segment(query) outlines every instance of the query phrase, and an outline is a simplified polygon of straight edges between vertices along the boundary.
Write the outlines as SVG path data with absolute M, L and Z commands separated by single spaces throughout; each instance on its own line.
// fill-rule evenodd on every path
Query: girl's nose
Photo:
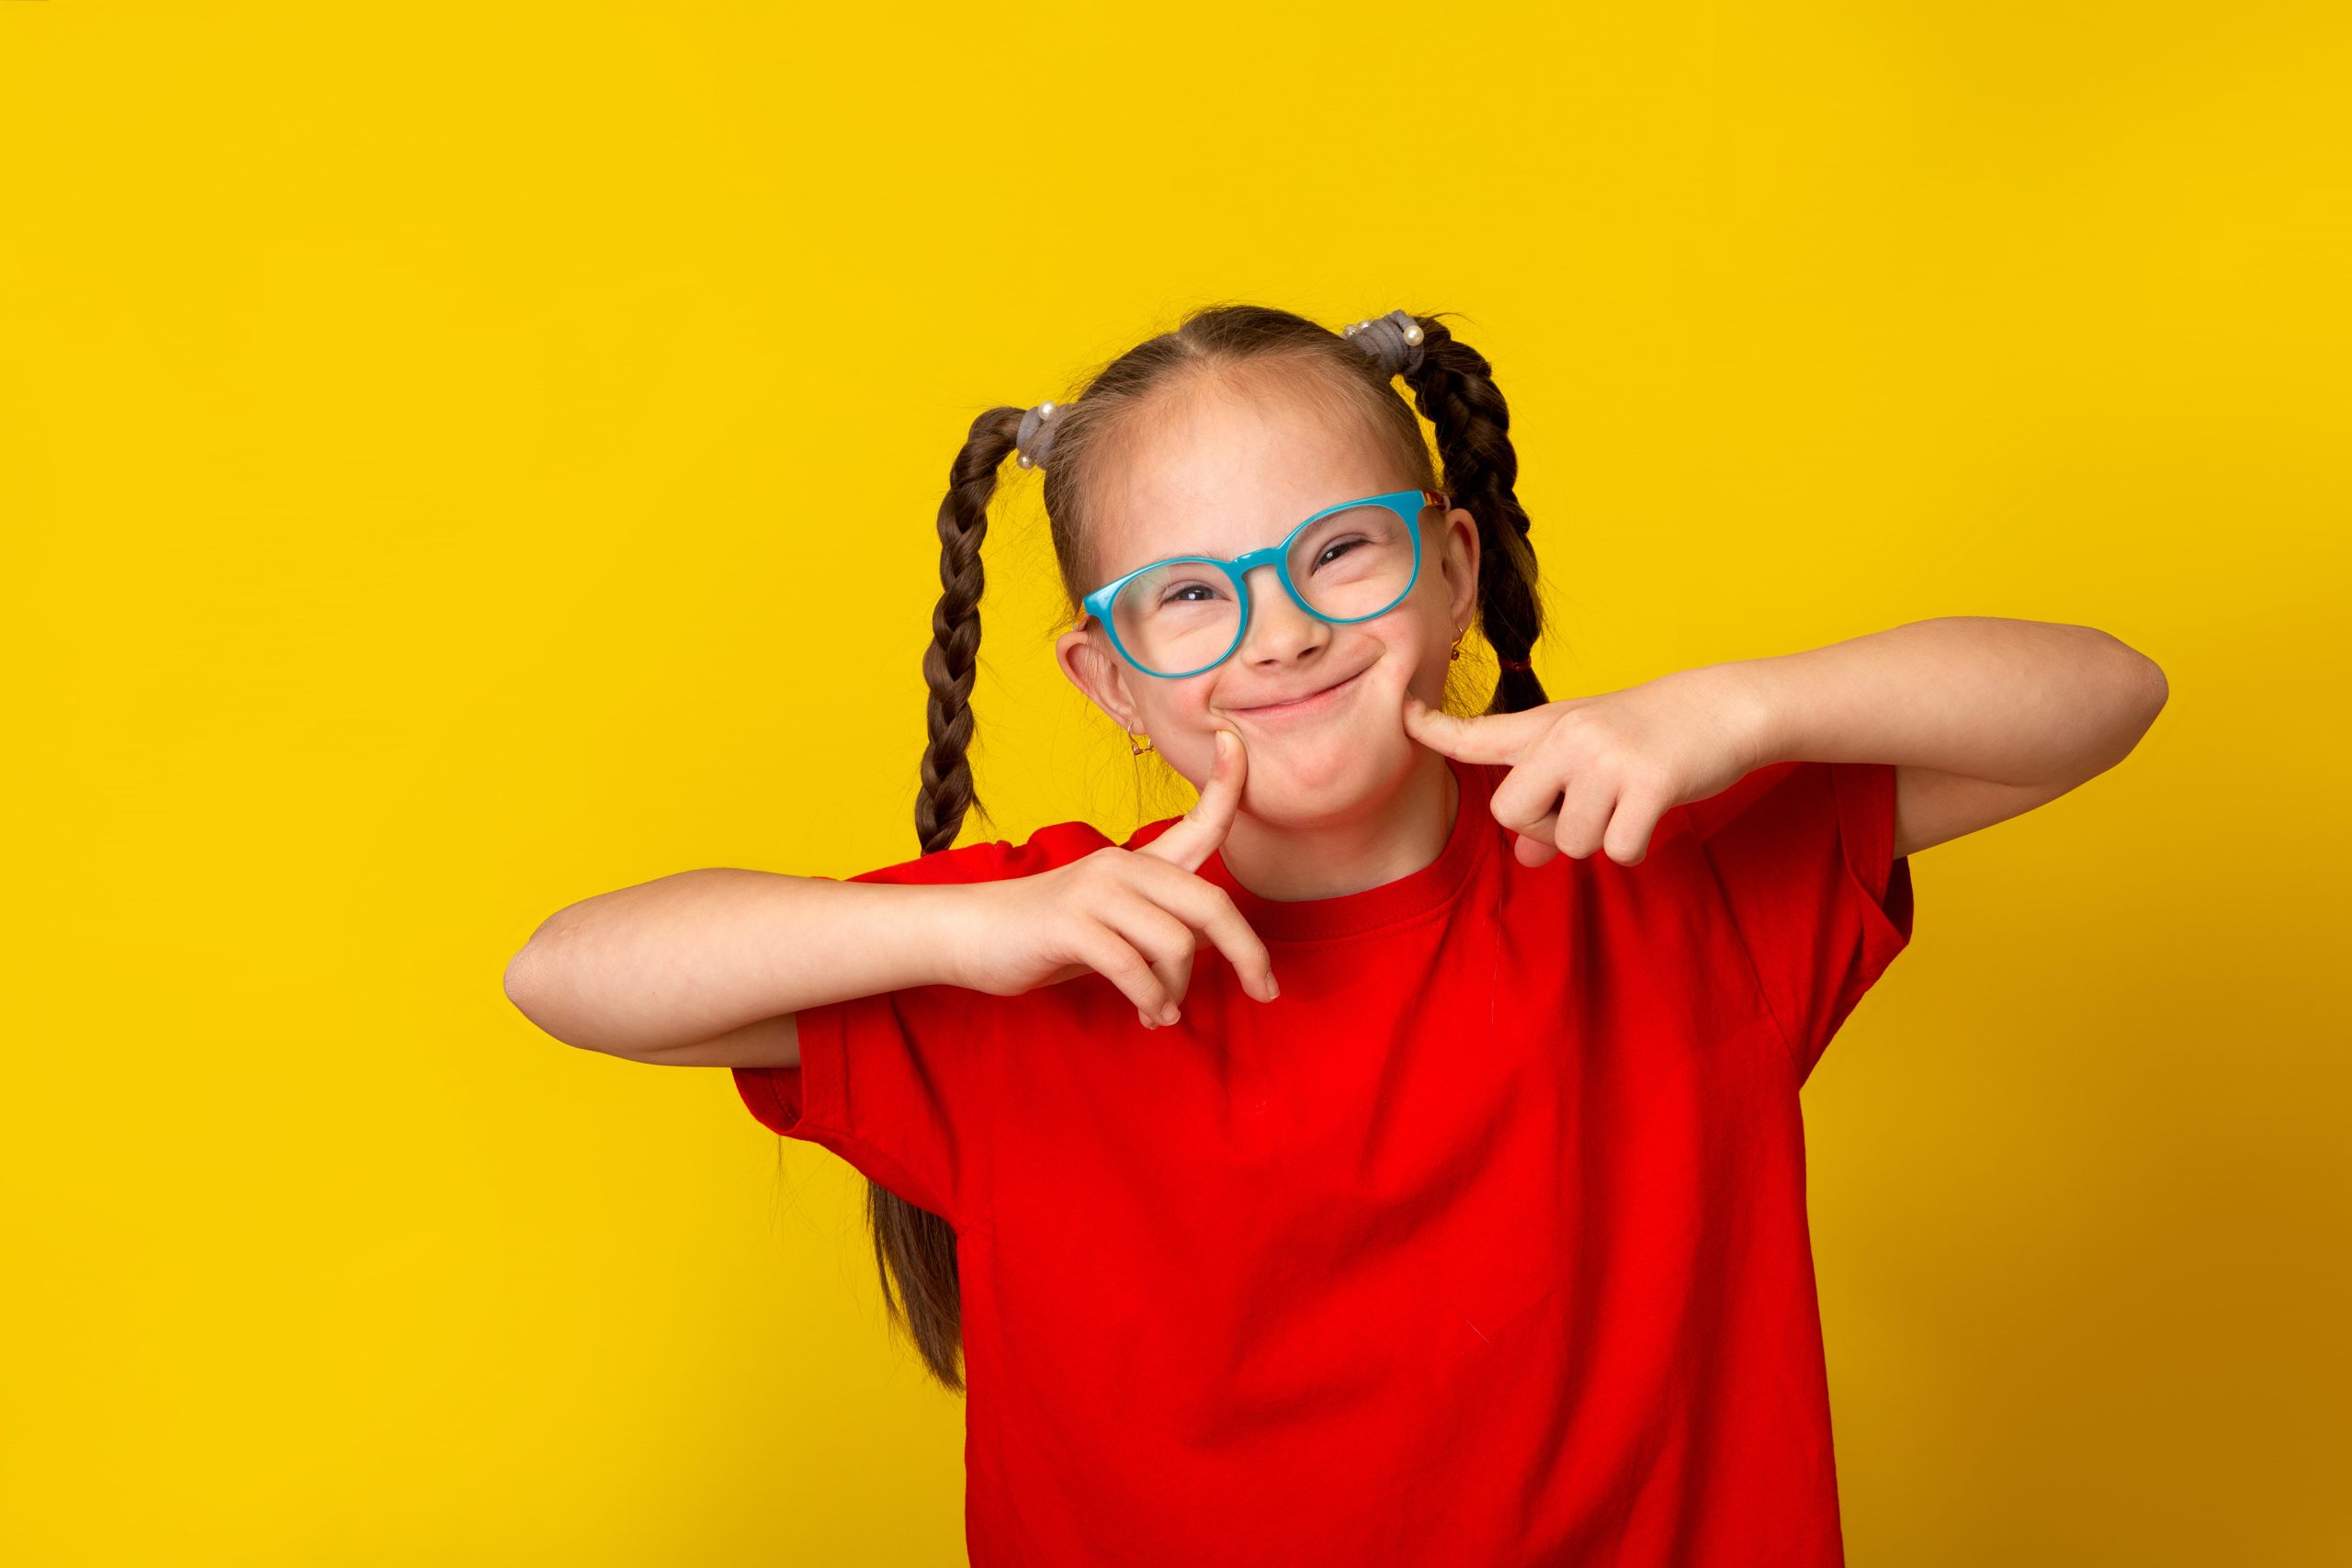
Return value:
M 1285 591 L 1272 565 L 1257 568 L 1249 574 L 1250 620 L 1241 644 L 1234 656 L 1250 661 L 1289 662 L 1329 640 L 1329 625 L 1303 611 Z

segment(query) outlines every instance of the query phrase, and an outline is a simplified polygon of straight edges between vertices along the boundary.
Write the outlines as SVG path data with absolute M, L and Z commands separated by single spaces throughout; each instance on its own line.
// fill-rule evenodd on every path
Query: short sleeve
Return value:
M 885 1189 L 962 1229 L 985 1210 L 988 1162 L 1002 1076 L 1001 1037 L 1006 998 L 948 985 L 927 985 L 802 1009 L 797 1015 L 799 1066 L 731 1068 L 737 1092 L 751 1113 L 771 1132 L 825 1146 Z M 967 845 L 851 876 L 848 881 L 902 885 L 969 883 L 1036 874 L 1108 841 L 1084 824 L 1064 824 L 1041 830 L 1020 847 L 999 841 Z
M 1895 764 L 1792 761 L 1757 769 L 1717 795 L 1689 805 L 1699 844 L 1727 905 L 1732 923 L 1803 1082 L 1856 1004 L 1911 940 L 1913 908 L 1909 859 L 1894 857 Z

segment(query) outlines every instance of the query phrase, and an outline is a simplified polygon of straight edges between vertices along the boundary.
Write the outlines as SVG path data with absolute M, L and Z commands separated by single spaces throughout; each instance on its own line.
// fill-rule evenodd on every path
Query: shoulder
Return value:
M 1041 827 L 1018 844 L 1003 840 L 970 842 L 858 874 L 846 880 L 912 885 L 933 885 L 982 882 L 1035 874 L 1076 861 L 1113 842 L 1091 823 L 1072 821 Z
M 1686 831 L 1715 869 L 1773 876 L 1801 876 L 1806 868 L 1845 859 L 1862 881 L 1878 889 L 1895 850 L 1896 767 L 1883 761 L 1782 761 L 1754 770 L 1715 795 L 1677 807 L 1661 818 L 1654 845 Z
M 1762 802 L 1792 799 L 1791 791 L 1800 794 L 1825 786 L 1828 779 L 1828 763 L 1782 760 L 1753 770 L 1713 795 L 1684 803 L 1672 810 L 1702 840 L 1720 833 Z

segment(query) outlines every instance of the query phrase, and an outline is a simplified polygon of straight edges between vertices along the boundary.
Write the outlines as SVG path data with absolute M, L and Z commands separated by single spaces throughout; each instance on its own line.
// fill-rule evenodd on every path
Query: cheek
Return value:
M 1173 681 L 1146 679 L 1146 685 L 1136 693 L 1139 709 L 1156 732 L 1177 732 L 1196 728 L 1205 731 L 1213 723 L 1208 703 L 1213 684 L 1204 676 Z
M 1390 646 L 1383 663 L 1396 666 L 1395 681 L 1400 694 L 1408 683 L 1417 690 L 1428 679 L 1443 680 L 1450 642 L 1442 617 L 1434 622 L 1417 623 L 1388 640 Z
M 1393 643 L 1364 677 L 1372 687 L 1364 694 L 1367 708 L 1401 716 L 1405 696 L 1409 693 L 1433 706 L 1441 704 L 1445 663 L 1442 650 L 1433 668 L 1425 649 L 1408 638 Z

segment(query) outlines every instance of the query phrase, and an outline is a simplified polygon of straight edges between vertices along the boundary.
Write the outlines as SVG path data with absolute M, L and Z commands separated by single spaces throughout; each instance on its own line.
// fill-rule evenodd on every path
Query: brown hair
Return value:
M 1205 306 L 1099 367 L 1056 410 L 1043 494 L 1059 570 L 1072 609 L 1093 584 L 1090 524 L 1102 480 L 1118 465 L 1122 437 L 1165 399 L 1214 378 L 1257 386 L 1261 372 L 1279 378 L 1282 390 L 1307 395 L 1333 421 L 1361 420 L 1398 462 L 1406 485 L 1443 491 L 1476 518 L 1480 543 L 1476 626 L 1503 664 L 1484 712 L 1518 712 L 1548 700 L 1528 660 L 1544 626 L 1528 518 L 1514 494 L 1518 464 L 1509 435 L 1509 411 L 1486 359 L 1432 316 L 1413 316 L 1423 333 L 1419 363 L 1402 376 L 1414 398 L 1409 409 L 1366 346 L 1292 312 L 1251 304 Z M 928 732 L 914 819 L 923 854 L 951 848 L 970 811 L 980 810 L 968 758 L 984 574 L 980 551 L 1001 464 L 1015 452 L 1024 409 L 997 406 L 977 417 L 951 467 L 950 485 L 938 511 L 942 591 L 923 665 L 929 691 Z M 909 1333 L 928 1369 L 947 1389 L 962 1393 L 959 1280 L 953 1228 L 944 1220 L 870 1181 L 867 1210 L 887 1308 Z M 1449 677 L 1448 711 L 1466 712 L 1476 701 L 1460 664 Z M 1414 408 L 1433 425 L 1444 482 L 1440 484 Z

